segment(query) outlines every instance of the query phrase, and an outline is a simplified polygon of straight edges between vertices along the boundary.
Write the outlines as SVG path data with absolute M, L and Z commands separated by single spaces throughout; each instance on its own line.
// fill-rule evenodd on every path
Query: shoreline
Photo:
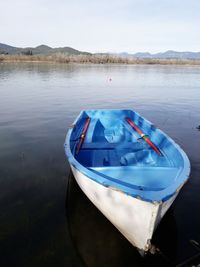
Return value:
M 68 55 L 60 53 L 59 54 L 45 55 L 8 55 L 0 54 L 0 62 L 13 62 L 17 63 L 22 62 L 27 62 L 40 63 L 38 62 L 46 63 L 44 62 L 51 63 L 63 63 L 67 64 L 71 63 L 88 64 L 116 64 L 139 65 L 183 65 L 200 66 L 200 59 L 189 59 L 167 58 L 163 59 L 159 58 L 124 58 L 115 56 L 107 55 Z

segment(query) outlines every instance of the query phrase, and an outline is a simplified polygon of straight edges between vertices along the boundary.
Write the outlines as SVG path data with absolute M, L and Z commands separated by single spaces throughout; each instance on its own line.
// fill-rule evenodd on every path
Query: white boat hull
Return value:
M 133 246 L 137 247 L 140 253 L 143 254 L 148 251 L 151 247 L 151 241 L 153 233 L 162 218 L 173 202 L 176 197 L 178 193 L 174 194 L 171 198 L 164 202 L 149 202 L 138 199 L 128 195 L 114 188 L 104 186 L 92 180 L 83 174 L 75 168 L 71 166 L 72 171 L 77 182 L 82 190 L 93 203 L 110 221 L 129 241 Z

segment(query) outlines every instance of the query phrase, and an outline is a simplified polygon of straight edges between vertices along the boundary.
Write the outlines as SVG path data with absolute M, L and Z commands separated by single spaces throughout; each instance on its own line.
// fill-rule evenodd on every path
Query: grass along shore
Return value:
M 7 55 L 1 54 L 0 57 L 0 62 L 44 62 L 67 63 L 82 63 L 105 64 L 150 64 L 171 65 L 200 65 L 200 60 L 190 59 L 167 58 L 166 59 L 156 58 L 127 58 L 109 55 L 100 55 L 96 54 L 90 55 L 69 55 L 61 53 L 55 53 L 57 54 L 45 55 L 25 55 L 21 54 L 13 55 Z

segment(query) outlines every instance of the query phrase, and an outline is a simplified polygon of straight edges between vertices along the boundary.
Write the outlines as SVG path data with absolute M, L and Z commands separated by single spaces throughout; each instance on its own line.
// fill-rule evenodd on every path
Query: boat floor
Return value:
M 84 143 L 78 155 L 76 155 L 77 160 L 83 165 L 87 167 L 95 167 L 112 166 L 110 167 L 119 166 L 139 166 L 170 167 L 174 167 L 166 156 L 161 156 L 157 155 L 155 151 L 154 151 L 143 141 L 141 142 L 123 142 L 119 143 L 99 142 Z

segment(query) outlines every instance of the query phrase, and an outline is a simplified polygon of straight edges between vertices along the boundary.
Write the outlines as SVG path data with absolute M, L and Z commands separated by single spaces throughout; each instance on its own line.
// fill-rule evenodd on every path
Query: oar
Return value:
M 84 140 L 90 121 L 90 119 L 88 116 L 85 121 L 83 129 L 79 138 L 79 141 L 76 147 L 76 154 L 78 154 Z
M 142 132 L 130 118 L 126 117 L 126 120 L 132 127 L 141 137 L 142 138 L 146 141 L 149 145 L 150 146 L 154 149 L 154 151 L 160 155 L 162 155 L 161 150 L 160 152 L 159 148 L 157 148 L 147 136 Z

